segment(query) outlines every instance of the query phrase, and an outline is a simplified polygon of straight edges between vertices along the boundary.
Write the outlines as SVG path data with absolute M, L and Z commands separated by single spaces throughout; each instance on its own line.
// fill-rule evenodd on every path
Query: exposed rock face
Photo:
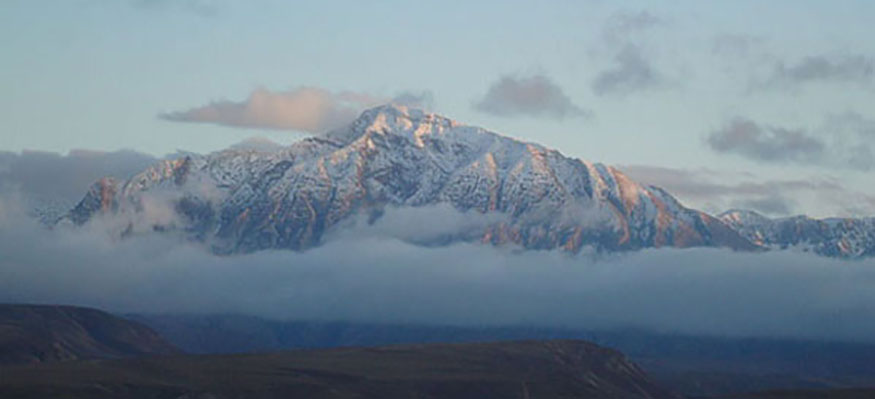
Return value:
M 423 111 L 390 105 L 367 110 L 348 127 L 302 141 L 278 151 L 231 149 L 203 156 L 193 155 L 160 163 L 125 181 L 100 180 L 67 218 L 78 225 L 104 214 L 127 218 L 129 224 L 122 232 L 136 231 L 138 221 L 147 229 L 181 231 L 196 239 L 206 241 L 219 253 L 247 252 L 269 248 L 305 249 L 321 243 L 324 233 L 354 215 L 378 216 L 388 207 L 417 207 L 448 204 L 460 212 L 497 215 L 501 220 L 455 239 L 501 244 L 510 243 L 533 249 L 563 248 L 575 252 L 588 245 L 604 250 L 625 250 L 664 246 L 677 247 L 714 246 L 751 250 L 756 247 L 714 217 L 685 207 L 662 189 L 638 184 L 613 168 L 570 158 L 536 144 L 522 142 Z M 172 204 L 162 208 L 161 200 Z M 176 217 L 167 217 L 169 208 Z
M 767 248 L 778 249 L 793 249 L 812 252 L 825 256 L 845 258 L 855 258 L 875 256 L 875 218 L 839 218 L 817 219 L 801 216 L 771 219 L 751 211 L 733 210 L 721 214 L 719 218 L 753 243 Z
M 165 341 L 151 329 L 139 323 L 119 318 L 98 310 L 68 306 L 30 305 L 0 305 L 0 364 L 40 363 L 82 359 L 111 358 L 180 353 L 177 349 Z

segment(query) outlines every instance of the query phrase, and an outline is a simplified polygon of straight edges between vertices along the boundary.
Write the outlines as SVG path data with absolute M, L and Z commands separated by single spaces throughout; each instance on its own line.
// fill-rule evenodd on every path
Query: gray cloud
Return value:
M 862 55 L 824 56 L 808 56 L 793 64 L 788 64 L 784 62 L 779 62 L 775 65 L 773 74 L 770 81 L 773 85 L 799 84 L 820 81 L 843 82 L 868 85 L 872 83 L 875 72 L 875 59 Z
M 592 83 L 592 87 L 597 95 L 627 95 L 631 93 L 657 87 L 663 84 L 664 79 L 661 75 L 644 56 L 639 46 L 627 44 L 615 55 L 612 67 L 599 73 Z
M 826 117 L 821 125 L 816 128 L 808 130 L 763 125 L 745 118 L 736 118 L 709 134 L 705 140 L 712 150 L 722 153 L 733 153 L 759 162 L 778 163 L 816 164 L 836 168 L 846 168 L 867 171 L 875 167 L 875 157 L 872 147 L 875 142 L 875 122 L 853 111 Z
M 732 208 L 751 210 L 757 211 L 759 213 L 767 215 L 789 215 L 793 213 L 793 209 L 795 206 L 795 201 L 792 200 L 780 195 L 776 195 L 774 196 L 739 200 L 733 201 Z
M 428 110 L 432 110 L 434 107 L 434 97 L 432 91 L 405 91 L 395 96 L 391 101 L 391 102 L 402 105 Z
M 663 19 L 654 15 L 646 10 L 635 12 L 619 12 L 612 15 L 608 20 L 602 30 L 603 39 L 610 44 L 615 44 L 627 41 L 634 35 L 666 23 Z
M 586 328 L 639 328 L 656 331 L 727 336 L 764 336 L 843 339 L 871 341 L 875 335 L 874 291 L 875 265 L 871 259 L 851 263 L 794 253 L 745 254 L 719 250 L 655 250 L 598 258 L 543 251 L 516 251 L 471 243 L 426 249 L 382 234 L 368 234 L 374 226 L 307 252 L 265 251 L 247 255 L 219 257 L 163 234 L 142 234 L 118 241 L 101 232 L 99 224 L 87 225 L 83 230 L 45 230 L 19 217 L 12 204 L 0 200 L 0 301 L 62 303 L 95 306 L 118 312 L 241 313 L 287 319 L 336 320 L 467 325 L 526 325 Z
M 800 199 L 811 200 L 815 206 L 831 215 L 870 215 L 875 212 L 875 196 L 856 191 L 841 185 L 839 180 L 827 177 L 811 177 L 799 179 L 775 180 L 759 180 L 755 174 L 717 171 L 709 169 L 694 169 L 672 168 L 644 165 L 625 165 L 618 168 L 634 179 L 644 183 L 662 187 L 688 205 L 714 213 L 719 213 L 729 209 L 738 208 L 754 210 L 769 216 L 785 216 L 799 212 Z
M 232 127 L 303 131 L 311 133 L 322 133 L 342 126 L 354 120 L 363 109 L 385 103 L 394 102 L 418 107 L 431 106 L 433 102 L 431 92 L 414 93 L 406 92 L 393 99 L 356 92 L 334 92 L 314 87 L 302 87 L 286 91 L 276 92 L 261 88 L 252 92 L 246 100 L 237 102 L 224 100 L 214 102 L 187 110 L 159 114 L 160 118 L 171 121 L 182 122 L 209 123 Z
M 721 128 L 712 132 L 707 138 L 708 145 L 715 151 L 725 153 L 735 153 L 757 161 L 772 162 L 807 162 L 818 161 L 824 154 L 826 145 L 820 140 L 801 130 L 792 130 L 780 127 L 764 126 L 748 119 L 736 118 Z
M 610 65 L 595 76 L 591 84 L 592 88 L 597 95 L 614 95 L 623 96 L 661 86 L 665 83 L 666 79 L 654 66 L 648 55 L 653 52 L 652 46 L 645 46 L 645 37 L 641 35 L 657 26 L 665 25 L 666 21 L 646 11 L 616 13 L 609 18 L 602 29 L 602 44 L 612 59 Z
M 50 152 L 26 151 L 20 153 L 0 152 L 0 192 L 16 192 L 26 201 L 34 207 L 42 209 L 46 208 L 67 207 L 80 200 L 90 185 L 101 177 L 110 176 L 124 178 L 138 172 L 157 161 L 155 157 L 129 150 L 109 152 L 74 150 L 65 155 Z
M 569 117 L 586 117 L 590 112 L 573 103 L 561 88 L 544 75 L 537 75 L 528 77 L 503 76 L 490 87 L 484 97 L 474 104 L 474 108 L 482 112 L 499 116 L 520 116 L 543 117 L 558 119 L 563 119 Z

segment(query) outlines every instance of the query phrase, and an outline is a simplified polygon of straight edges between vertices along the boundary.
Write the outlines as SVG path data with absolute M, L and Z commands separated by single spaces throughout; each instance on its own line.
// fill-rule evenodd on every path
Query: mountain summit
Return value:
M 639 184 L 613 168 L 568 157 L 538 144 L 520 141 L 421 110 L 388 104 L 365 111 L 347 127 L 306 139 L 280 150 L 230 149 L 202 156 L 194 155 L 163 161 L 124 181 L 100 179 L 66 218 L 79 225 L 101 216 L 117 222 L 122 234 L 143 230 L 179 231 L 194 239 L 207 242 L 219 253 L 238 253 L 270 248 L 305 249 L 320 244 L 328 231 L 342 228 L 344 221 L 360 214 L 375 220 L 389 208 L 449 206 L 465 214 L 495 216 L 489 224 L 453 239 L 498 244 L 513 243 L 529 249 L 563 248 L 575 252 L 588 245 L 601 250 L 627 250 L 654 247 L 711 246 L 753 250 L 756 246 L 718 219 L 685 207 L 660 188 Z

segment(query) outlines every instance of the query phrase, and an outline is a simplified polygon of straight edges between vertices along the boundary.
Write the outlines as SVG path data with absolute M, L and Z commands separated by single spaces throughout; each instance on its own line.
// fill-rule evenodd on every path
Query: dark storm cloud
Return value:
M 801 130 L 792 130 L 779 127 L 763 126 L 751 120 L 740 118 L 736 118 L 721 128 L 712 132 L 707 138 L 708 145 L 715 151 L 725 153 L 734 153 L 754 160 L 766 162 L 810 162 L 820 160 L 824 154 L 826 146 L 821 140 Z
M 363 109 L 386 103 L 396 103 L 404 105 L 426 108 L 432 107 L 433 100 L 430 92 L 405 92 L 394 98 L 387 98 L 366 93 L 349 91 L 335 92 L 316 87 L 301 87 L 286 91 L 273 91 L 261 88 L 255 90 L 243 101 L 220 100 L 186 110 L 160 114 L 158 118 L 178 122 L 208 123 L 232 127 L 302 131 L 317 134 L 341 127 L 355 119 Z
M 142 234 L 119 240 L 107 236 L 97 221 L 81 230 L 44 230 L 19 217 L 12 204 L 0 201 L 0 301 L 62 303 L 94 306 L 118 312 L 244 313 L 286 319 L 332 320 L 469 325 L 517 325 L 558 326 L 594 329 L 629 327 L 659 331 L 736 336 L 765 336 L 870 340 L 875 336 L 875 291 L 875 265 L 872 260 L 845 262 L 795 253 L 740 253 L 711 249 L 645 251 L 601 258 L 544 251 L 515 251 L 470 243 L 425 249 L 382 233 L 370 234 L 368 228 L 305 252 L 265 251 L 247 255 L 217 257 L 168 235 Z
M 510 117 L 515 116 L 526 116 L 559 119 L 571 117 L 586 117 L 590 112 L 575 104 L 551 79 L 543 75 L 535 75 L 528 77 L 504 76 L 491 85 L 484 97 L 473 105 L 476 110 L 493 115 Z

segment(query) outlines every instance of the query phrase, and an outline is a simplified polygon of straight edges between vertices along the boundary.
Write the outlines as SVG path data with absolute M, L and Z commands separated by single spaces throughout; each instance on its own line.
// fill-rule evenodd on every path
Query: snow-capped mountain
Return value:
M 719 215 L 719 218 L 749 240 L 757 245 L 773 249 L 796 249 L 833 257 L 852 258 L 875 256 L 875 218 L 838 218 L 816 219 L 805 216 L 797 216 L 772 219 L 752 211 L 740 210 L 732 210 Z
M 202 156 L 192 155 L 159 163 L 123 182 L 104 178 L 93 185 L 85 197 L 66 218 L 78 225 L 100 216 L 124 220 L 123 232 L 131 232 L 146 223 L 146 229 L 183 232 L 223 253 L 247 252 L 267 248 L 305 249 L 320 244 L 327 231 L 344 228 L 342 222 L 363 215 L 375 220 L 388 208 L 448 205 L 462 213 L 493 215 L 499 217 L 477 231 L 471 231 L 455 239 L 497 244 L 513 243 L 532 249 L 562 248 L 575 252 L 588 245 L 603 250 L 623 250 L 667 246 L 678 247 L 713 246 L 752 250 L 757 247 L 716 218 L 685 207 L 660 188 L 638 184 L 611 167 L 573 159 L 537 144 L 519 141 L 476 127 L 464 125 L 444 117 L 401 106 L 387 105 L 367 110 L 349 126 L 278 149 L 230 149 Z M 411 225 L 424 221 L 410 220 Z

